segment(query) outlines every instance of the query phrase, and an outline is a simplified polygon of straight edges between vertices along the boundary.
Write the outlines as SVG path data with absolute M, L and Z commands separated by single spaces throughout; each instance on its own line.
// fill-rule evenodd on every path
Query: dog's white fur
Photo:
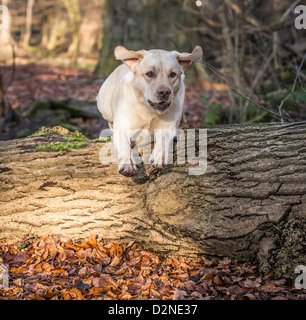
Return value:
M 155 143 L 150 159 L 152 166 L 160 168 L 168 163 L 168 156 L 169 146 L 175 136 L 177 128 L 181 119 L 185 92 L 184 79 L 184 70 L 194 61 L 202 60 L 202 49 L 198 46 L 190 53 L 179 53 L 175 51 L 153 50 L 130 51 L 119 45 L 114 53 L 117 60 L 121 60 L 125 63 L 115 69 L 102 85 L 97 97 L 98 108 L 102 115 L 108 122 L 113 124 L 113 139 L 119 162 L 119 172 L 125 175 L 132 175 L 136 173 L 136 166 L 131 151 L 131 130 L 147 129 L 153 138 L 155 129 L 168 129 L 164 138 L 159 130 L 155 130 Z M 159 88 L 166 88 L 170 93 L 167 99 L 162 99 L 158 92 Z M 163 146 L 163 138 L 165 141 Z

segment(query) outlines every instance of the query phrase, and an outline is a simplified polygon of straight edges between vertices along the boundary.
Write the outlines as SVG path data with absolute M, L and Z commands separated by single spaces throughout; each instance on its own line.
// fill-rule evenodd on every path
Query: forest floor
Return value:
M 9 274 L 9 285 L 7 289 L 0 289 L 0 300 L 129 300 L 306 300 L 306 290 L 296 288 L 292 285 L 288 285 L 284 279 L 274 280 L 271 273 L 260 276 L 256 267 L 246 263 L 241 263 L 227 258 L 217 261 L 202 257 L 192 260 L 183 257 L 175 258 L 164 258 L 159 255 L 136 246 L 133 241 L 127 244 L 121 244 L 110 242 L 104 242 L 95 235 L 91 235 L 86 241 L 77 242 L 46 237 L 39 239 L 28 238 L 14 244 L 0 243 L 0 263 L 8 268 Z
M 0 132 L 0 139 L 4 140 L 25 137 L 35 132 L 42 126 L 46 126 L 52 122 L 58 116 L 58 112 L 53 116 L 41 110 L 34 115 L 29 116 L 28 113 L 35 102 L 43 100 L 70 101 L 81 103 L 87 108 L 91 109 L 93 113 L 97 112 L 98 114 L 95 118 L 68 115 L 66 119 L 69 125 L 76 127 L 82 132 L 90 138 L 97 138 L 103 127 L 102 119 L 97 110 L 95 99 L 102 84 L 104 79 L 98 78 L 93 78 L 91 70 L 61 67 L 43 65 L 39 65 L 32 63 L 21 65 L 16 65 L 13 77 L 13 80 L 9 86 L 12 73 L 12 66 L 1 66 L 2 70 L 6 95 L 8 100 L 18 117 L 18 121 L 7 124 Z M 203 125 L 204 112 L 206 104 L 220 103 L 225 108 L 230 105 L 226 87 L 221 84 L 202 83 L 200 84 L 188 84 L 187 82 L 184 109 L 184 120 L 181 125 L 185 127 L 199 127 Z M 55 125 L 61 125 L 61 123 L 55 123 Z

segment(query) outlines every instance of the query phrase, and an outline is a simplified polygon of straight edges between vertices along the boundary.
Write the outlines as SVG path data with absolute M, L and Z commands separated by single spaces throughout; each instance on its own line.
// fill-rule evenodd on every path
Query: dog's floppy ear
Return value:
M 145 53 L 145 50 L 136 51 L 131 51 L 122 46 L 117 46 L 114 51 L 115 58 L 118 60 L 122 60 L 129 68 L 133 70 L 134 68 L 139 62 L 143 57 Z
M 200 61 L 202 60 L 203 52 L 202 48 L 200 46 L 196 46 L 192 53 L 177 53 L 176 57 L 178 61 L 182 66 L 184 70 L 194 61 Z

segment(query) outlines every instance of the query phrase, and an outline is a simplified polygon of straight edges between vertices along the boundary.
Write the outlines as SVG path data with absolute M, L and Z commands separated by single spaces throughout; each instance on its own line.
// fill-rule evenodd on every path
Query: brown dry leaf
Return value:
M 284 286 L 286 282 L 286 280 L 285 279 L 281 279 L 279 280 L 275 280 L 274 283 L 276 286 Z
M 115 256 L 119 256 L 121 255 L 123 251 L 119 249 L 121 248 L 120 247 L 118 243 L 114 243 L 111 248 L 110 248 L 108 253 L 111 258 L 113 258 Z
M 97 257 L 96 257 L 102 265 L 107 265 L 111 262 L 111 258 L 105 253 L 101 251 L 98 249 L 97 251 L 96 249 Z
M 247 288 L 257 288 L 261 286 L 261 285 L 260 281 L 256 280 L 252 280 L 247 278 L 243 283 L 243 286 Z
M 157 290 L 151 289 L 150 291 L 150 295 L 151 299 L 161 299 L 161 296 Z
M 203 277 L 197 282 L 199 283 L 203 283 L 201 282 L 207 281 L 208 284 L 211 285 L 212 280 L 214 276 L 214 272 L 212 273 L 207 273 L 203 275 L 205 276 L 201 276 Z
M 98 244 L 97 241 L 96 236 L 95 234 L 91 234 L 88 239 L 87 242 L 90 246 L 90 247 L 94 248 L 98 248 Z
M 82 294 L 82 293 L 79 289 L 75 288 L 72 288 L 69 292 L 69 294 L 72 299 L 81 300 L 85 300 L 85 299 Z
M 117 297 L 112 291 L 108 291 L 106 294 L 111 297 L 115 299 L 117 299 Z
M 270 300 L 290 300 L 286 297 L 282 296 L 277 296 L 275 297 L 274 297 Z
M 21 287 L 25 286 L 24 285 L 24 280 L 21 278 L 17 278 L 19 279 L 16 279 L 13 281 L 14 285 Z
M 191 293 L 191 297 L 192 297 L 197 300 L 198 300 L 202 299 L 202 295 L 197 291 L 195 291 Z
M 267 292 L 271 292 L 269 293 L 273 292 L 273 293 L 277 292 L 281 290 L 281 288 L 277 288 L 273 282 L 269 281 L 265 283 L 261 288 L 262 291 Z
M 66 242 L 65 245 L 66 248 L 74 251 L 77 252 L 80 250 L 80 247 L 74 244 L 72 244 L 68 242 Z
M 185 262 L 181 262 L 183 263 L 180 263 L 180 269 L 184 271 L 188 271 L 190 268 Z
M 131 300 L 132 299 L 132 295 L 130 293 L 126 293 L 123 295 L 121 295 L 120 299 L 123 300 Z
M 230 293 L 235 294 L 240 293 L 241 291 L 241 287 L 238 285 L 232 285 L 234 286 L 230 286 L 227 288 Z
M 44 296 L 44 298 L 49 299 L 53 299 L 56 295 L 57 297 L 57 294 L 59 293 L 55 292 L 48 291 Z
M 52 269 L 51 271 L 53 275 L 54 276 L 68 276 L 68 272 L 66 271 L 61 267 L 60 268 Z
M 113 290 L 117 288 L 117 285 L 115 281 L 107 274 L 102 274 L 101 276 L 100 274 L 99 282 L 98 284 L 99 288 L 103 289 L 105 293 L 112 290 L 113 288 Z M 94 282 L 93 280 L 93 285 L 95 285 Z
M 13 262 L 16 263 L 23 263 L 27 262 L 27 261 L 29 257 L 28 253 L 26 252 L 20 252 L 13 258 Z
M 217 275 L 213 277 L 213 282 L 217 285 L 223 285 L 224 283 L 223 279 L 217 274 Z
M 44 300 L 46 299 L 38 295 L 34 294 L 30 294 L 29 296 L 28 294 L 27 300 Z
M 112 260 L 110 264 L 110 266 L 115 267 L 119 265 L 121 261 L 121 259 L 117 256 L 115 256 Z
M 97 287 L 91 287 L 89 290 L 89 295 L 96 295 L 105 293 L 105 290 L 102 289 Z
M 185 300 L 185 296 L 187 295 L 187 292 L 177 289 L 175 289 L 174 294 L 172 299 L 175 300 Z
M 150 290 L 147 289 L 147 290 L 141 292 L 141 295 L 144 296 L 149 296 L 150 294 Z
M 100 278 L 98 277 L 94 277 L 91 282 L 93 283 L 91 284 L 95 287 L 99 287 L 100 285 Z
M 80 276 L 84 276 L 87 272 L 87 267 L 85 267 L 87 266 L 83 267 L 78 271 L 78 275 Z
M 298 291 L 287 285 L 285 279 L 273 280 L 271 272 L 261 278 L 258 274 L 256 267 L 246 263 L 240 264 L 235 260 L 224 258 L 221 262 L 199 258 L 191 261 L 183 257 L 176 259 L 167 258 L 163 259 L 159 255 L 137 247 L 133 241 L 127 245 L 111 242 L 105 243 L 97 241 L 96 235 L 91 235 L 86 241 L 79 243 L 72 241 L 55 240 L 50 237 L 45 237 L 37 241 L 32 241 L 21 251 L 17 249 L 18 245 L 6 245 L 0 246 L 0 263 L 4 263 L 9 268 L 10 280 L 10 288 L 6 290 L 0 290 L 0 296 L 5 299 L 28 299 L 75 300 L 92 299 L 101 300 L 122 299 L 195 300 L 202 299 L 206 300 L 217 299 L 237 300 L 244 299 L 250 300 L 265 299 L 280 300 L 291 299 L 306 300 L 306 291 Z
M 61 294 L 60 294 L 63 300 L 71 300 L 71 298 L 70 294 L 66 291 L 62 291 Z
M 61 252 L 57 257 L 57 261 L 60 262 L 64 262 L 62 261 L 66 260 L 67 256 L 65 252 Z

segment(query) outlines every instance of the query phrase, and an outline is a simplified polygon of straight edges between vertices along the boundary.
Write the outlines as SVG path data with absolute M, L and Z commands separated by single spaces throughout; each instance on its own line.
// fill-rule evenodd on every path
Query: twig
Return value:
M 273 50 L 269 56 L 265 59 L 264 58 L 263 63 L 261 67 L 259 68 L 257 73 L 253 81 L 250 89 L 248 95 L 249 96 L 253 95 L 253 93 L 258 81 L 262 75 L 263 75 L 270 63 L 274 55 Z M 250 101 L 246 101 L 244 105 L 244 111 L 245 113 L 247 109 Z
M 225 13 L 226 8 L 226 4 L 224 2 L 223 4 L 218 10 L 218 16 L 221 22 L 222 26 L 222 31 L 228 56 L 230 62 L 235 64 L 236 65 L 237 59 L 235 59 L 234 52 L 234 48 L 231 37 L 229 25 L 228 25 Z M 231 124 L 233 117 L 234 113 L 235 103 L 234 98 L 230 92 L 229 96 L 231 104 L 230 105 L 230 110 L 229 121 Z M 234 81 L 238 80 L 239 76 L 236 71 L 238 71 L 237 65 L 234 68 Z
M 223 74 L 221 74 L 215 70 L 212 66 L 207 63 L 204 62 L 203 65 L 213 72 L 218 78 L 222 81 L 234 92 L 241 97 L 247 100 L 255 105 L 261 109 L 266 111 L 268 112 L 276 118 L 279 119 L 281 119 L 280 115 L 268 109 L 261 105 L 257 102 L 251 98 L 244 95 L 237 90 L 239 89 L 235 89 L 229 82 Z
M 291 90 L 289 94 L 282 100 L 280 105 L 278 107 L 279 114 L 281 122 L 284 123 L 283 116 L 283 114 L 282 109 L 285 102 L 290 96 L 294 93 L 297 81 L 299 77 L 300 72 L 302 68 L 306 55 L 306 54 L 305 54 L 298 69 L 293 85 Z
M 306 91 L 303 85 L 301 78 L 301 76 L 297 77 L 299 78 L 299 80 L 301 87 L 302 91 L 306 93 Z
M 233 3 L 229 0 L 225 0 L 225 3 L 234 11 L 239 15 L 244 15 L 243 10 L 237 5 Z M 255 27 L 258 28 L 259 28 L 259 24 L 258 23 L 255 19 L 250 17 L 251 16 L 245 16 L 245 20 Z
M 271 24 L 262 28 L 261 31 L 270 31 L 276 27 L 283 24 L 286 21 L 287 17 L 293 10 L 301 1 L 302 0 L 296 0 L 296 1 L 291 4 L 291 5 L 282 16 L 280 19 L 277 19 L 277 22 L 274 22 Z

